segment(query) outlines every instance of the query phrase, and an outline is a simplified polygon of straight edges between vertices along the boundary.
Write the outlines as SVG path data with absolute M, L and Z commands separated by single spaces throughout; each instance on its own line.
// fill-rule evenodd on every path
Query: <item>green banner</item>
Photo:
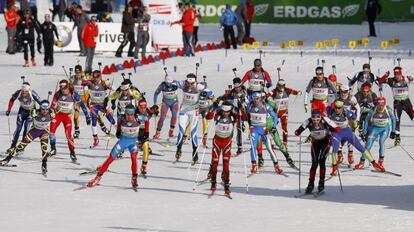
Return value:
M 293 23 L 340 24 L 361 24 L 364 19 L 365 14 L 363 1 L 359 0 L 331 0 L 329 1 L 323 0 L 254 0 L 255 12 L 253 23 Z M 240 0 L 198 0 L 197 7 L 203 17 L 201 20 L 202 23 L 218 23 L 221 15 L 225 8 L 225 4 L 227 3 L 231 5 L 233 10 L 240 4 Z
M 414 0 L 381 0 L 380 3 L 382 7 L 382 10 L 380 15 L 379 16 L 379 20 L 384 21 L 414 21 Z

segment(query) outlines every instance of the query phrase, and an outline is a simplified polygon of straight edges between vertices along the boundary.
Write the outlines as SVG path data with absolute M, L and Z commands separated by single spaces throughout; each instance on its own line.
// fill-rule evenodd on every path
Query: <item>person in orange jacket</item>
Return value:
M 189 3 L 185 3 L 184 8 L 184 12 L 182 17 L 180 20 L 172 22 L 170 25 L 171 26 L 175 24 L 181 24 L 183 32 L 182 33 L 183 39 L 184 51 L 186 56 L 195 56 L 193 40 L 194 24 L 196 17 L 196 15 L 193 9 L 191 8 Z
M 15 43 L 15 38 L 17 27 L 17 25 L 20 19 L 20 16 L 18 15 L 16 6 L 13 5 L 8 8 L 4 15 L 6 22 L 7 23 L 6 28 L 8 39 L 8 44 L 6 52 L 9 54 L 15 54 L 15 48 L 16 50 Z
M 99 32 L 98 26 L 96 22 L 97 22 L 97 20 L 96 16 L 92 16 L 90 21 L 88 23 L 84 28 L 82 32 L 81 38 L 84 44 L 85 50 L 86 59 L 85 64 L 85 72 L 87 73 L 91 73 L 92 71 L 93 55 L 94 57 L 97 40 L 97 39 Z

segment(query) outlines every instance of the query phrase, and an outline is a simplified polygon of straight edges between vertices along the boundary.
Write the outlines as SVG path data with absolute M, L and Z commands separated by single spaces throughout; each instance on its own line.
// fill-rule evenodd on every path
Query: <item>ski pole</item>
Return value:
M 203 75 L 203 81 L 207 86 L 206 79 L 206 75 Z M 207 87 L 206 85 L 205 87 Z
M 397 58 L 398 64 L 398 66 L 401 67 L 400 65 L 401 59 L 400 57 Z
M 123 79 L 124 81 L 125 79 L 125 73 L 121 73 L 121 75 Z
M 200 143 L 198 143 L 196 150 L 193 154 L 192 156 L 192 160 L 193 160 L 198 151 L 200 147 Z M 207 136 L 208 136 L 213 128 L 214 128 L 216 127 L 211 127 L 207 132 Z M 190 164 L 187 168 L 187 170 L 191 168 L 192 164 L 190 161 Z M 191 137 L 191 133 L 190 131 L 190 135 Z M 197 136 L 196 134 L 195 136 Z M 184 141 L 183 142 L 184 144 Z
M 402 150 L 413 160 L 414 160 L 413 156 L 411 155 L 410 154 L 401 144 L 399 145 Z
M 332 70 L 333 74 L 336 74 L 336 65 L 332 65 Z
M 324 58 L 323 60 L 322 58 L 322 68 L 324 68 L 325 62 Z
M 102 63 L 100 62 L 98 62 L 98 66 L 100 73 L 101 71 L 101 67 Z
M 371 64 L 372 57 L 371 56 L 367 57 L 369 58 L 369 64 Z
M 69 68 L 69 77 L 72 77 L 73 68 Z
M 301 138 L 301 134 L 299 137 L 299 188 L 298 190 L 300 194 L 301 190 L 301 152 L 302 154 L 301 149 L 302 145 Z
M 63 67 L 62 65 L 62 69 L 63 69 L 65 74 L 68 79 L 69 79 L 68 73 L 67 72 L 64 65 Z
M 106 151 L 108 148 L 109 142 L 111 138 L 111 132 L 113 123 L 112 125 L 112 123 L 110 124 L 109 135 L 108 135 L 109 137 L 106 144 Z M 110 96 L 111 92 L 113 88 L 112 89 L 114 81 L 114 77 L 113 76 L 110 90 L 108 94 L 108 99 Z M 115 121 L 115 118 L 114 119 Z
M 128 78 L 131 79 L 132 73 L 129 72 L 128 74 Z
M 52 95 L 52 91 L 49 91 L 48 94 L 47 100 L 48 102 L 51 95 Z
M 196 63 L 196 74 L 195 74 L 197 78 L 198 74 L 199 63 Z
M 203 162 L 207 148 L 206 146 L 203 151 L 201 160 L 198 170 L 195 181 L 194 182 L 192 190 L 195 191 L 196 189 L 196 185 L 198 181 L 199 176 Z
M 246 157 L 246 152 L 243 152 L 244 169 L 245 174 L 245 178 L 246 192 L 247 194 L 249 191 L 248 176 L 247 170 Z M 253 147 L 250 149 L 254 149 Z
M 24 84 L 25 81 L 25 76 L 21 76 L 21 79 Z
M 165 76 L 168 76 L 167 67 L 164 67 L 163 69 L 165 73 Z
M 337 168 L 338 172 L 338 176 L 340 184 L 341 192 L 344 193 L 342 182 L 341 177 L 339 166 L 338 164 L 338 170 Z
M 259 59 L 261 60 L 262 59 L 262 55 L 263 51 L 261 50 L 259 50 Z
M 11 133 L 10 118 L 9 116 L 7 117 L 8 121 L 8 131 L 10 143 L 12 143 Z
M 233 68 L 232 70 L 236 79 L 237 76 L 237 72 L 236 74 L 237 68 Z
M 280 74 L 281 68 L 279 67 L 277 68 L 278 76 L 278 82 L 280 79 Z

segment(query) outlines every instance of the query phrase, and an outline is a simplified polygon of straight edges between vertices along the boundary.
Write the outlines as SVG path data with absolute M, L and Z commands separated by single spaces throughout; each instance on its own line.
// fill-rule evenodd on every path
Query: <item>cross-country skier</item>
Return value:
M 98 172 L 95 178 L 88 182 L 88 187 L 93 187 L 97 185 L 101 179 L 103 174 L 106 172 L 112 162 L 120 155 L 123 150 L 128 149 L 131 154 L 131 159 L 132 163 L 131 167 L 132 175 L 131 184 L 134 189 L 138 188 L 137 175 L 137 163 L 138 149 L 136 144 L 139 132 L 140 125 L 139 121 L 135 117 L 136 110 L 134 106 L 130 105 L 125 108 L 125 114 L 122 119 L 120 124 L 118 124 L 118 128 L 117 137 L 119 137 L 119 141 L 115 144 L 106 160 L 97 170 Z
M 277 109 L 276 113 L 281 123 L 282 128 L 283 132 L 283 144 L 287 149 L 288 131 L 287 127 L 288 123 L 288 115 L 289 97 L 291 94 L 296 96 L 302 94 L 302 92 L 298 90 L 296 90 L 286 87 L 286 83 L 285 80 L 281 79 L 277 82 L 277 84 L 276 88 L 272 91 L 272 97 L 276 104 L 276 109 Z
M 409 84 L 413 83 L 413 79 L 410 75 L 406 77 L 402 75 L 402 68 L 398 66 L 394 68 L 394 77 L 389 78 L 389 71 L 382 77 L 377 81 L 380 83 L 387 83 L 391 87 L 393 94 L 394 102 L 393 106 L 396 117 L 397 122 L 396 123 L 396 134 L 395 145 L 399 145 L 401 140 L 400 135 L 400 124 L 402 112 L 405 111 L 412 121 L 414 120 L 414 112 L 412 104 L 409 97 Z
M 367 139 L 363 138 L 364 134 L 365 133 L 362 133 L 364 127 L 365 119 L 370 111 L 374 109 L 377 96 L 374 92 L 371 91 L 371 84 L 367 83 L 364 83 L 361 87 L 361 91 L 358 92 L 355 96 L 359 105 L 361 109 L 361 114 L 359 120 L 360 123 L 359 128 L 360 135 L 363 141 Z
M 269 105 L 263 102 L 262 98 L 262 94 L 259 92 L 255 92 L 251 94 L 252 100 L 247 106 L 246 110 L 249 116 L 251 137 L 251 161 L 252 165 L 251 169 L 251 173 L 257 173 L 257 166 L 256 162 L 258 154 L 257 150 L 259 146 L 260 140 L 262 140 L 266 147 L 266 148 L 270 155 L 274 165 L 275 172 L 279 174 L 283 174 L 283 171 L 279 165 L 276 155 L 272 149 L 270 140 L 269 136 L 269 132 L 267 128 L 267 116 L 270 115 L 273 119 L 273 125 L 271 131 L 272 135 L 276 129 L 278 123 L 278 119 L 276 114 Z
M 25 147 L 38 137 L 40 139 L 40 143 L 42 154 L 42 164 L 41 168 L 43 174 L 46 174 L 47 170 L 48 143 L 49 135 L 49 131 L 50 123 L 52 119 L 49 108 L 51 106 L 47 100 L 43 100 L 40 104 L 40 108 L 38 110 L 34 109 L 32 111 L 33 123 L 30 129 L 24 138 L 10 154 L 5 158 L 1 161 L 1 165 L 5 165 L 14 157 L 19 153 L 24 152 Z
M 245 111 L 241 107 L 240 117 L 238 112 L 234 111 L 233 103 L 229 101 L 225 101 L 221 106 L 218 106 L 212 109 L 207 113 L 206 118 L 209 120 L 214 118 L 215 124 L 215 135 L 213 139 L 213 143 L 211 165 L 211 170 L 209 174 L 211 175 L 211 190 L 213 194 L 216 189 L 217 179 L 217 169 L 220 157 L 222 154 L 223 166 L 222 177 L 224 184 L 225 194 L 230 195 L 230 174 L 229 165 L 231 154 L 231 149 L 233 134 L 234 129 L 235 125 L 239 119 L 247 120 L 247 115 Z
M 86 121 L 89 126 L 91 120 L 87 109 L 85 105 L 81 100 L 79 95 L 72 91 L 69 87 L 69 82 L 66 80 L 61 80 L 59 83 L 59 89 L 54 95 L 51 105 L 50 109 L 53 110 L 51 114 L 54 118 L 51 123 L 50 128 L 50 146 L 51 144 L 50 156 L 56 155 L 56 138 L 55 133 L 58 126 L 63 122 L 66 137 L 70 153 L 70 157 L 73 162 L 76 162 L 77 158 L 75 152 L 74 139 L 72 135 L 72 114 L 74 110 L 74 103 L 78 101 L 83 111 L 86 116 Z
M 356 123 L 355 122 L 356 119 L 355 114 L 350 111 L 344 109 L 344 101 L 340 99 L 336 99 L 334 103 L 334 109 L 328 117 L 337 124 L 341 129 L 339 132 L 333 132 L 332 135 L 333 150 L 332 153 L 332 170 L 331 175 L 333 176 L 337 175 L 338 169 L 338 165 L 337 161 L 339 148 L 343 140 L 354 145 L 357 150 L 362 153 L 365 158 L 367 158 L 374 168 L 382 172 L 386 170 L 376 162 L 369 151 L 363 147 L 359 140 L 353 132 L 350 126 L 355 127 Z
M 337 82 L 337 76 L 334 74 L 330 74 L 328 77 L 329 81 L 331 81 L 333 86 L 334 86 L 336 91 L 334 91 L 331 89 L 329 89 L 328 94 L 328 104 L 327 111 L 329 115 L 329 111 L 330 113 L 332 109 L 331 108 L 332 104 L 335 100 L 338 95 L 339 90 L 342 85 L 341 83 Z
M 257 91 L 262 92 L 264 91 L 264 86 L 269 89 L 272 85 L 272 81 L 270 76 L 269 73 L 262 68 L 262 61 L 259 59 L 255 59 L 254 62 L 254 68 L 246 72 L 243 78 L 242 77 L 242 82 L 243 84 L 247 82 L 248 80 L 248 94 L 251 95 L 252 93 Z
M 316 76 L 312 78 L 308 85 L 306 89 L 304 100 L 304 105 L 305 113 L 307 113 L 308 109 L 309 98 L 309 94 L 312 90 L 312 103 L 311 110 L 318 109 L 321 111 L 322 115 L 327 115 L 327 110 L 329 94 L 329 90 L 331 90 L 332 94 L 336 95 L 336 89 L 332 82 L 327 79 L 324 75 L 323 67 L 319 66 L 315 70 Z
M 360 91 L 362 86 L 364 83 L 368 83 L 372 86 L 378 78 L 378 77 L 374 75 L 371 71 L 371 69 L 370 64 L 363 64 L 362 71 L 356 73 L 352 79 L 349 79 L 349 83 L 348 84 L 349 88 L 355 89 L 354 88 L 354 84 L 357 83 L 357 92 L 359 92 Z
M 157 88 L 154 94 L 154 105 L 157 105 L 157 101 L 158 95 L 162 92 L 163 96 L 162 98 L 160 119 L 158 120 L 157 129 L 153 139 L 158 139 L 167 114 L 169 108 L 171 111 L 172 117 L 171 117 L 169 133 L 168 134 L 170 138 L 174 136 L 174 130 L 177 120 L 179 105 L 177 91 L 178 87 L 176 83 L 170 75 L 166 75 L 165 80 Z
M 197 75 L 191 73 L 186 76 L 187 80 L 179 81 L 177 83 L 177 87 L 183 90 L 183 99 L 180 107 L 179 120 L 179 133 L 177 139 L 177 149 L 175 157 L 178 162 L 182 154 L 182 146 L 184 141 L 183 139 L 183 135 L 188 124 L 190 124 L 191 132 L 192 145 L 193 149 L 192 158 L 193 163 L 198 162 L 198 146 L 197 131 L 199 111 L 199 96 L 202 91 L 206 88 L 203 84 L 197 82 Z
M 97 126 L 97 118 L 99 113 L 103 113 L 111 124 L 113 125 L 116 123 L 111 110 L 107 105 L 109 100 L 108 92 L 112 87 L 108 81 L 102 81 L 101 72 L 96 69 L 93 73 L 93 81 L 88 81 L 87 85 L 90 93 L 90 98 L 91 100 L 89 108 L 90 110 L 92 121 L 92 125 L 93 139 L 94 139 L 92 147 L 96 147 L 99 143 L 99 139 L 97 133 L 98 133 Z
M 117 108 L 117 121 L 118 125 L 120 123 L 122 118 L 125 113 L 125 107 L 129 105 L 137 106 L 139 101 L 143 98 L 142 94 L 134 87 L 133 88 L 132 83 L 130 79 L 126 79 L 124 80 L 123 80 L 120 87 L 110 95 L 111 103 L 111 107 L 114 112 Z
M 21 87 L 21 89 L 17 90 L 12 96 L 9 101 L 8 108 L 6 112 L 6 116 L 9 116 L 15 100 L 17 100 L 21 103 L 18 111 L 16 123 L 16 129 L 14 133 L 12 142 L 10 148 L 5 152 L 8 154 L 14 149 L 18 141 L 19 136 L 22 128 L 24 127 L 22 139 L 25 137 L 28 130 L 32 122 L 32 118 L 30 112 L 34 107 L 36 102 L 40 105 L 40 98 L 37 93 L 33 90 L 28 82 L 24 82 Z
M 207 146 L 207 137 L 209 125 L 209 120 L 207 120 L 206 115 L 209 109 L 212 105 L 215 100 L 213 91 L 209 89 L 205 89 L 201 92 L 199 100 L 200 113 L 202 122 L 203 139 L 202 140 L 204 146 Z
M 366 135 L 367 141 L 365 146 L 368 151 L 370 151 L 376 139 L 379 138 L 379 155 L 378 164 L 383 166 L 384 158 L 384 151 L 385 141 L 389 135 L 391 139 L 395 139 L 396 135 L 395 133 L 396 121 L 395 117 L 390 107 L 386 105 L 386 100 L 383 96 L 376 99 L 376 106 L 374 110 L 369 113 L 365 120 L 363 132 Z M 355 164 L 355 169 L 360 169 L 364 167 L 364 157 L 361 157 L 360 161 L 356 166 Z M 391 126 L 391 134 L 389 132 Z
M 360 123 L 359 124 L 360 114 L 360 108 L 356 98 L 351 94 L 349 89 L 347 85 L 342 85 L 340 88 L 339 95 L 338 99 L 341 99 L 344 103 L 344 110 L 347 111 L 353 111 L 351 112 L 355 115 L 355 119 L 354 122 L 357 126 L 353 127 L 353 132 L 359 127 Z M 348 164 L 351 165 L 354 163 L 353 154 L 353 147 L 349 142 L 348 145 Z M 341 164 L 343 161 L 343 155 L 342 148 L 344 145 L 344 143 L 342 143 L 338 152 L 338 164 Z M 335 106 L 331 106 L 332 109 Z
M 308 186 L 305 191 L 305 194 L 311 194 L 314 188 L 314 182 L 318 165 L 319 165 L 319 176 L 318 191 L 321 192 L 324 190 L 325 177 L 326 169 L 326 159 L 329 153 L 330 147 L 331 146 L 330 142 L 331 138 L 330 131 L 334 131 L 339 132 L 340 129 L 333 121 L 322 116 L 320 110 L 313 110 L 310 118 L 306 119 L 300 127 L 295 131 L 295 135 L 299 137 L 304 130 L 309 129 L 312 140 L 311 149 L 312 164 L 310 169 Z

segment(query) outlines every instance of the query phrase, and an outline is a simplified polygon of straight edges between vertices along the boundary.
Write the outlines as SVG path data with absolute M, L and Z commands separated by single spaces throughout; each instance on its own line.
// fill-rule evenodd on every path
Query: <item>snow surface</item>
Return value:
M 101 143 L 94 151 L 88 148 L 92 142 L 91 131 L 81 115 L 81 138 L 75 141 L 80 166 L 70 162 L 62 125 L 57 132 L 58 157 L 63 159 L 50 159 L 48 163 L 48 178 L 43 177 L 40 173 L 40 147 L 37 141 L 29 145 L 24 154 L 11 161 L 19 166 L 15 168 L 0 167 L 0 224 L 3 231 L 329 231 L 412 231 L 414 211 L 413 161 L 399 147 L 386 150 L 385 167 L 404 176 L 400 177 L 374 173 L 367 170 L 342 174 L 343 194 L 340 189 L 338 177 L 326 182 L 326 194 L 318 198 L 297 199 L 293 197 L 298 191 L 298 172 L 288 167 L 282 155 L 278 154 L 282 167 L 290 177 L 275 175 L 269 156 L 265 151 L 265 167 L 259 174 L 248 179 L 250 192 L 246 194 L 243 156 L 230 159 L 232 200 L 222 197 L 223 190 L 220 185 L 216 195 L 208 200 L 209 184 L 198 185 L 195 191 L 191 191 L 199 166 L 190 167 L 191 146 L 185 144 L 181 163 L 173 164 L 175 147 L 165 148 L 152 142 L 151 147 L 156 155 L 150 156 L 148 179 L 139 178 L 139 189 L 137 193 L 130 189 L 130 159 L 123 159 L 112 163 L 109 171 L 103 177 L 98 188 L 74 191 L 94 176 L 79 176 L 79 173 L 100 165 L 106 158 L 110 150 L 106 150 L 105 136 L 100 132 Z M 270 71 L 273 81 L 277 80 L 276 67 L 282 67 L 281 75 L 290 87 L 303 90 L 313 73 L 318 60 L 325 59 L 328 70 L 334 63 L 337 67 L 339 81 L 345 82 L 347 77 L 360 70 L 363 63 L 367 62 L 367 50 L 338 50 L 337 56 L 330 50 L 313 51 L 313 41 L 301 56 L 298 50 L 281 50 L 275 47 L 267 48 L 263 58 L 264 68 Z M 171 75 L 176 79 L 183 79 L 188 72 L 194 71 L 195 63 L 202 61 L 199 71 L 200 75 L 206 75 L 209 86 L 217 95 L 221 94 L 233 78 L 232 68 L 237 67 L 239 76 L 249 69 L 253 61 L 258 55 L 257 51 L 229 50 L 226 58 L 224 49 L 197 54 L 195 58 L 176 58 L 167 60 L 166 65 Z M 73 53 L 55 54 L 55 67 L 43 67 L 39 55 L 37 59 L 39 66 L 22 69 L 22 54 L 10 56 L 2 52 L 0 56 L 2 83 L 0 87 L 1 97 L 0 104 L 4 112 L 11 94 L 21 86 L 20 76 L 25 75 L 32 86 L 42 97 L 46 97 L 49 90 L 54 90 L 58 80 L 65 77 L 61 66 L 72 67 L 78 58 L 84 65 L 84 58 Z M 253 30 L 259 39 L 269 38 L 273 41 L 290 38 L 317 41 L 320 37 L 331 38 L 331 33 L 342 40 L 363 37 L 367 30 L 366 26 L 266 25 L 254 25 Z M 402 44 L 384 52 L 374 47 L 372 65 L 374 73 L 392 70 L 396 58 L 401 56 L 405 74 L 414 75 L 414 60 L 406 51 L 413 48 L 413 23 L 395 24 L 383 23 L 381 30 L 382 37 L 377 40 L 399 37 Z M 162 62 L 138 68 L 132 80 L 148 97 L 151 105 L 153 91 L 163 79 Z M 303 108 L 303 96 L 290 98 L 289 150 L 295 161 L 299 161 L 298 137 L 293 136 L 293 131 L 306 117 Z M 8 119 L 14 132 L 18 103 L 16 103 L 10 117 L 0 114 L 0 149 L 4 152 L 9 146 L 10 140 Z M 414 155 L 413 133 L 408 132 L 414 127 L 405 113 L 402 118 L 402 145 Z M 310 145 L 302 145 L 302 192 L 307 183 L 308 171 L 310 167 Z M 204 41 L 219 40 L 220 33 L 216 31 L 217 25 L 202 26 L 200 38 Z M 212 150 L 200 148 L 199 157 L 206 152 L 199 180 L 206 177 Z M 112 54 L 104 54 L 96 57 L 95 64 L 100 61 L 104 64 L 119 63 L 123 61 Z M 118 85 L 122 79 L 119 74 L 107 76 Z M 168 118 L 163 129 L 162 139 L 167 138 Z M 378 144 L 372 148 L 373 155 L 378 158 Z M 387 87 L 385 91 L 390 104 L 391 90 Z M 0 37 L 5 46 L 6 34 L 2 31 Z M 109 149 L 115 144 L 116 138 L 109 141 Z M 387 140 L 386 147 L 390 147 L 393 141 Z M 153 133 L 155 123 L 151 120 Z M 248 163 L 251 158 L 246 154 Z M 327 173 L 331 169 L 328 163 Z M 175 65 L 178 72 L 173 72 Z M 246 140 L 244 146 L 249 147 Z M 355 155 L 357 161 L 360 154 Z

